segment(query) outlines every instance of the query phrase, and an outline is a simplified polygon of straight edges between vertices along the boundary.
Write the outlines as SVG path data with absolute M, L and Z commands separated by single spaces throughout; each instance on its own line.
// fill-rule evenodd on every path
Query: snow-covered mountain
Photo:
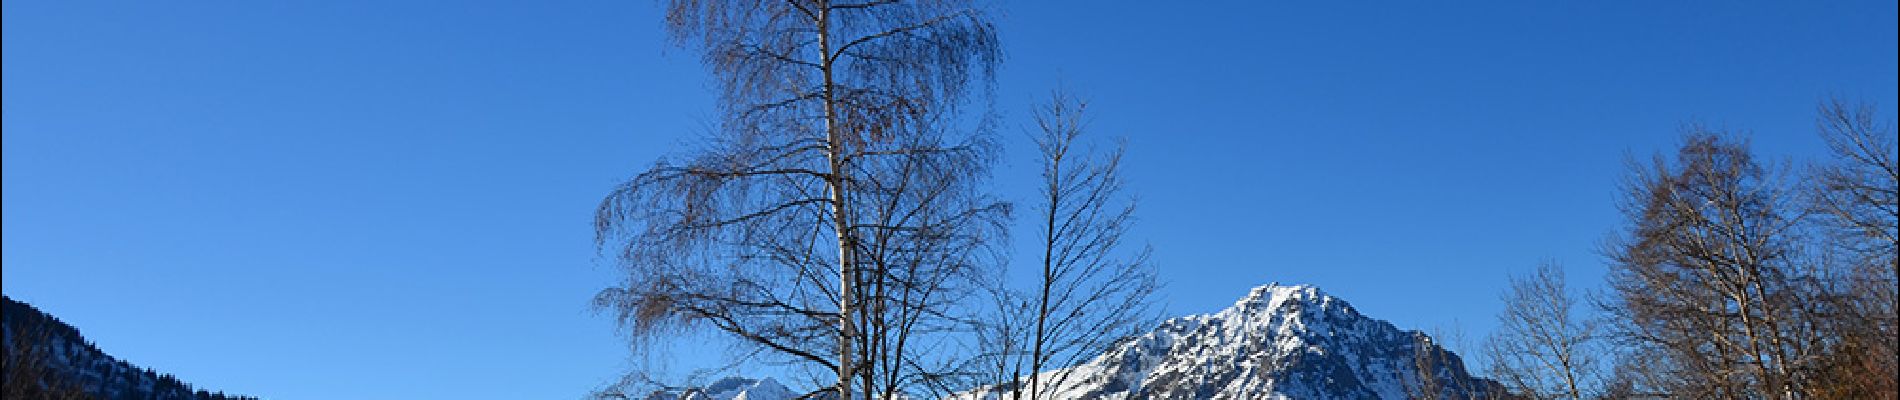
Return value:
M 1050 393 L 1065 399 L 1406 399 L 1414 398 L 1483 399 L 1507 397 L 1498 382 L 1471 376 L 1458 356 L 1436 344 L 1421 332 L 1397 329 L 1392 323 L 1365 316 L 1343 301 L 1312 286 L 1271 284 L 1255 288 L 1228 308 L 1212 314 L 1186 316 L 1165 321 L 1155 330 L 1120 341 L 1106 352 L 1080 365 L 1043 373 L 1043 383 L 1065 373 L 1068 377 Z M 731 377 L 699 390 L 656 393 L 652 400 L 689 400 L 702 399 L 787 400 L 796 396 L 768 379 L 770 390 L 731 390 L 761 382 Z M 1008 399 L 1011 388 L 985 386 L 952 397 L 956 400 Z
M 703 387 L 672 391 L 663 391 L 652 393 L 645 400 L 789 400 L 798 396 L 771 378 L 752 379 L 732 377 L 716 381 Z
M 1255 288 L 1224 311 L 1167 320 L 1156 330 L 1125 340 L 1091 361 L 1061 370 L 1044 372 L 1045 377 L 1067 373 L 1070 377 L 1057 389 L 1058 398 L 1105 399 L 1397 399 L 1429 397 L 1462 399 L 1499 397 L 1503 392 L 1496 382 L 1470 376 L 1459 357 L 1433 343 L 1419 332 L 1401 330 L 1389 323 L 1362 315 L 1345 302 L 1312 286 L 1271 284 Z M 966 398 L 1007 398 L 1007 391 L 990 388 L 967 393 Z M 1420 374 L 1423 365 L 1430 374 Z

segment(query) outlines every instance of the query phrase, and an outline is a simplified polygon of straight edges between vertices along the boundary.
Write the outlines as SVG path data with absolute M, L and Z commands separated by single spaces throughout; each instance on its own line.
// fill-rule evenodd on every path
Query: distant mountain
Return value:
M 1057 398 L 1118 400 L 1139 399 L 1497 399 L 1510 397 L 1498 382 L 1470 375 L 1461 358 L 1417 331 L 1401 330 L 1388 322 L 1362 315 L 1347 303 L 1312 286 L 1271 284 L 1255 288 L 1227 309 L 1211 314 L 1187 316 L 1164 321 L 1156 330 L 1122 340 L 1106 352 L 1080 365 L 1041 373 L 1047 383 L 1055 375 L 1068 374 L 1062 385 L 1053 391 Z M 648 400 L 789 400 L 796 396 L 774 381 L 729 378 L 697 390 L 656 392 Z M 1009 399 L 1012 388 L 984 387 L 952 396 L 956 400 Z M 743 389 L 756 386 L 769 386 L 769 390 Z
M 1437 345 L 1420 332 L 1401 330 L 1387 322 L 1362 315 L 1345 302 L 1313 287 L 1270 284 L 1256 288 L 1227 309 L 1212 314 L 1188 316 L 1165 321 L 1158 329 L 1126 340 L 1089 362 L 1043 375 L 1069 374 L 1057 397 L 1081 399 L 1403 399 L 1410 398 L 1481 399 L 1505 397 L 1503 388 L 1494 381 L 1470 376 L 1459 357 Z M 959 397 L 967 398 L 1007 398 L 1008 389 L 986 388 Z
M 668 390 L 655 392 L 646 397 L 645 400 L 788 400 L 798 396 L 771 378 L 760 379 L 734 378 L 722 379 L 705 386 L 680 390 Z
M 75 328 L 32 306 L 1 295 L 5 302 L 0 312 L 0 347 L 5 349 L 4 398 L 8 400 L 19 399 L 203 400 L 216 399 L 254 399 L 248 397 L 198 390 L 170 375 L 138 367 L 107 354 L 85 339 Z

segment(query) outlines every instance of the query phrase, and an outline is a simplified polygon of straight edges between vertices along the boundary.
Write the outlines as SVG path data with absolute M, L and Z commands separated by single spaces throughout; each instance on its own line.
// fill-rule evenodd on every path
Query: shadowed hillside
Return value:
M 6 297 L 0 324 L 4 333 L 5 362 L 4 399 L 254 399 L 253 397 L 237 396 L 197 389 L 173 376 L 138 367 L 107 354 L 83 337 L 77 329 L 30 305 Z

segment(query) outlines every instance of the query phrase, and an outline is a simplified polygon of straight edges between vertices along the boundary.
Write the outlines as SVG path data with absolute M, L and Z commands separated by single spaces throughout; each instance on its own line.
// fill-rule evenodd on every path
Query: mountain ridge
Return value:
M 1148 399 L 1411 398 L 1487 398 L 1504 396 L 1501 384 L 1468 374 L 1461 358 L 1414 330 L 1402 330 L 1386 321 L 1363 315 L 1346 302 L 1311 285 L 1282 285 L 1276 282 L 1254 288 L 1228 308 L 1212 313 L 1170 318 L 1154 330 L 1121 341 L 1105 353 L 1079 365 L 1041 373 L 1052 377 L 1067 373 L 1072 377 L 1045 391 L 1057 398 Z M 1000 398 L 1009 391 L 977 390 L 962 398 Z
M 1469 374 L 1461 357 L 1433 341 L 1430 336 L 1416 330 L 1402 330 L 1390 322 L 1361 314 L 1350 304 L 1311 285 L 1283 285 L 1277 282 L 1255 287 L 1227 308 L 1214 312 L 1166 319 L 1153 330 L 1119 340 L 1105 352 L 1078 365 L 1041 372 L 1045 397 L 1063 399 L 1391 399 L 1424 398 L 1481 399 L 1511 397 L 1498 382 Z M 788 393 L 785 397 L 716 390 L 709 388 L 655 394 L 648 399 L 788 400 L 794 397 L 780 387 L 772 393 Z M 985 385 L 949 396 L 955 400 L 996 400 L 1012 398 L 1014 388 Z M 687 397 L 696 393 L 724 393 L 724 397 Z
M 106 353 L 81 335 L 78 329 L 29 304 L 1 295 L 4 302 L 0 309 L 0 347 L 4 347 L 6 398 L 113 399 L 197 400 L 256 399 L 253 397 L 232 395 L 198 389 L 173 376 L 137 366 Z

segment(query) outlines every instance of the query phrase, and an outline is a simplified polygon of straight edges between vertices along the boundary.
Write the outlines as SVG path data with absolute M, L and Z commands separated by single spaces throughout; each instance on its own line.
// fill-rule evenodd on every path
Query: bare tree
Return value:
M 1122 147 L 1098 154 L 1084 147 L 1086 103 L 1057 90 L 1050 102 L 1034 111 L 1042 181 L 1035 218 L 1040 253 L 1033 286 L 1027 291 L 999 289 L 998 317 L 986 330 L 994 362 L 991 369 L 994 387 L 1007 389 L 1012 399 L 1048 399 L 1070 382 L 1072 370 L 1051 370 L 1074 365 L 1109 349 L 1116 341 L 1150 327 L 1155 320 L 1148 303 L 1158 286 L 1147 248 L 1125 250 L 1125 235 L 1134 222 L 1135 202 L 1124 195 L 1120 167 Z
M 1603 380 L 1602 391 L 1599 397 L 1605 399 L 1669 399 L 1673 388 L 1684 387 L 1688 385 L 1684 376 L 1673 373 L 1682 369 L 1669 365 L 1674 359 L 1661 354 L 1660 346 L 1648 345 L 1622 347 L 1613 347 L 1611 373 Z
M 1600 352 L 1592 345 L 1598 334 L 1598 322 L 1577 314 L 1575 297 L 1570 293 L 1562 267 L 1552 261 L 1540 265 L 1528 276 L 1510 276 L 1510 285 L 1501 297 L 1506 307 L 1499 315 L 1498 329 L 1486 341 L 1491 374 L 1519 394 L 1537 399 L 1569 398 L 1580 399 L 1598 392 L 1595 385 Z
M 1866 258 L 1865 263 L 1886 267 L 1889 278 L 1900 273 L 1900 260 L 1896 260 L 1896 248 L 1900 248 L 1900 156 L 1896 156 L 1896 134 L 1891 121 L 1879 123 L 1876 110 L 1868 105 L 1850 105 L 1838 99 L 1820 107 L 1818 122 L 1820 135 L 1828 145 L 1833 157 L 1832 161 L 1817 166 L 1813 172 L 1816 206 L 1831 224 L 1849 239 L 1846 243 Z
M 624 282 L 601 292 L 596 304 L 615 311 L 635 341 L 655 339 L 683 328 L 705 327 L 746 344 L 775 360 L 835 374 L 814 384 L 842 399 L 905 396 L 904 391 L 927 387 L 947 374 L 931 369 L 947 364 L 936 336 L 960 326 L 950 304 L 966 298 L 986 241 L 997 237 L 1008 208 L 980 191 L 991 157 L 982 122 L 971 128 L 960 111 L 974 89 L 985 88 L 999 54 L 994 28 L 981 11 L 962 1 L 725 1 L 673 0 L 666 4 L 668 29 L 682 43 L 699 47 L 721 90 L 722 121 L 702 147 L 684 157 L 665 159 L 614 190 L 598 207 L 595 228 L 601 248 L 612 252 L 626 273 Z
M 1900 240 L 1900 168 L 1896 150 L 1896 137 L 1891 121 L 1880 123 L 1875 110 L 1867 105 L 1853 106 L 1837 99 L 1819 107 L 1818 130 L 1831 151 L 1832 159 L 1815 167 L 1809 176 L 1813 205 L 1830 234 L 1834 249 L 1843 250 L 1842 263 L 1848 267 L 1839 286 L 1830 326 L 1840 337 L 1821 386 L 1828 388 L 1822 396 L 1841 397 L 1893 397 L 1900 394 L 1895 344 L 1900 338 L 1896 333 L 1896 299 L 1900 294 L 1900 256 L 1896 256 Z
M 1438 350 L 1431 335 L 1421 332 L 1414 332 L 1412 336 L 1412 343 L 1413 379 L 1406 382 L 1407 396 L 1414 399 L 1423 400 L 1445 400 L 1445 376 L 1442 372 L 1447 360 L 1445 354 Z
M 1803 217 L 1783 175 L 1764 167 L 1753 158 L 1746 144 L 1697 128 L 1688 133 L 1673 165 L 1658 157 L 1649 166 L 1637 165 L 1624 191 L 1623 211 L 1629 220 L 1628 229 L 1605 244 L 1605 253 L 1611 260 L 1610 286 L 1615 294 L 1608 307 L 1619 322 L 1617 334 L 1629 345 L 1667 360 L 1647 364 L 1670 368 L 1659 372 L 1680 377 L 1664 394 L 1679 397 L 1799 397 L 1824 343 L 1807 305 L 1824 301 L 1815 269 L 1801 263 L 1799 229 Z
M 64 341 L 58 340 L 49 325 L 42 321 L 7 320 L 4 339 L 5 354 L 0 358 L 4 365 L 4 378 L 0 380 L 4 389 L 0 389 L 0 398 L 11 399 L 34 399 L 67 400 L 90 399 L 98 397 L 84 391 L 74 376 L 79 376 L 75 366 L 62 364 L 56 353 L 65 345 Z M 33 318 L 22 316 L 25 320 Z

